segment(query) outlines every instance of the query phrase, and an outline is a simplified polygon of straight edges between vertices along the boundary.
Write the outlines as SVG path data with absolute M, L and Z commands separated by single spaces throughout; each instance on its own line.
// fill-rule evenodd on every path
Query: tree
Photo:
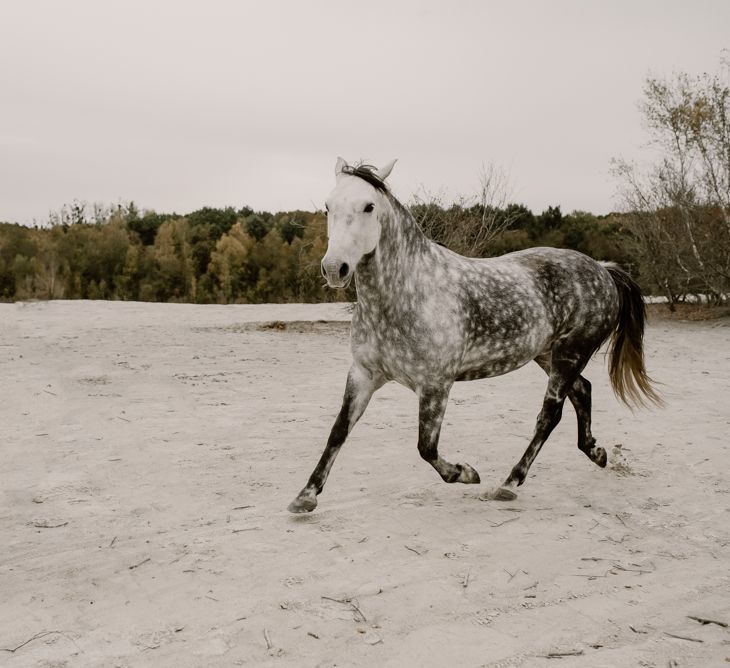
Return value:
M 38 252 L 37 244 L 32 229 L 15 224 L 0 223 L 0 299 L 9 300 L 16 298 L 20 291 L 20 284 L 16 281 L 20 278 L 21 282 L 25 282 L 25 274 L 23 270 L 19 272 L 19 268 L 16 264 L 16 258 L 20 256 L 26 259 L 34 257 Z M 25 267 L 25 263 L 21 262 L 21 266 Z
M 276 214 L 274 226 L 279 232 L 281 236 L 290 245 L 295 238 L 302 238 L 305 226 L 303 219 L 306 213 L 298 210 L 293 212 Z
M 195 298 L 195 284 L 192 263 L 190 239 L 190 228 L 186 219 L 168 220 L 160 226 L 154 245 L 154 255 L 156 263 L 156 298 L 163 301 L 187 301 Z
M 270 303 L 294 301 L 297 272 L 296 259 L 290 245 L 284 242 L 277 229 L 272 229 L 269 233 L 252 247 L 251 254 L 251 265 L 256 267 L 257 276 L 255 284 L 246 293 L 246 301 L 257 303 Z
M 646 79 L 641 110 L 650 134 L 650 146 L 660 155 L 645 170 L 621 159 L 614 161 L 614 173 L 621 185 L 621 194 L 642 270 L 668 299 L 671 305 L 689 291 L 703 292 L 716 302 L 727 300 L 730 289 L 730 87 L 718 75 L 704 74 L 698 77 L 679 72 L 669 79 L 650 77 Z M 723 62 L 726 76 L 729 63 Z
M 166 214 L 160 215 L 152 211 L 146 211 L 142 217 L 127 218 L 127 226 L 129 230 L 135 233 L 144 246 L 150 246 L 154 244 L 155 238 L 160 227 L 165 221 L 177 218 L 176 214 Z
M 35 281 L 35 293 L 43 299 L 56 299 L 64 297 L 64 287 L 61 279 L 65 268 L 58 246 L 59 237 L 63 235 L 63 228 L 55 227 L 46 234 L 39 235 L 36 255 L 32 259 Z
M 428 237 L 459 253 L 470 256 L 484 256 L 493 254 L 491 250 L 492 242 L 503 232 L 511 227 L 522 215 L 522 211 L 517 208 L 506 207 L 509 190 L 506 176 L 500 169 L 491 164 L 482 169 L 479 179 L 480 184 L 478 194 L 470 197 L 462 197 L 455 203 L 448 207 L 444 207 L 440 196 L 435 196 L 429 193 L 415 197 L 409 208 L 420 227 Z
M 243 221 L 246 232 L 257 241 L 261 241 L 268 233 L 271 228 L 270 220 L 260 214 L 251 214 L 246 216 Z
M 230 230 L 237 221 L 237 212 L 231 207 L 221 209 L 205 207 L 186 215 L 189 224 L 192 228 L 199 227 L 207 228 L 215 238 L 219 238 Z
M 228 303 L 237 301 L 237 297 L 244 293 L 252 278 L 249 263 L 249 257 L 254 241 L 243 228 L 240 222 L 234 225 L 227 234 L 223 235 L 218 241 L 212 254 L 208 272 L 211 282 L 218 285 L 219 302 Z
M 327 288 L 321 274 L 320 263 L 327 250 L 327 227 L 326 216 L 319 212 L 309 215 L 309 219 L 305 224 L 301 238 L 295 238 L 291 244 L 292 254 L 296 259 L 297 272 L 296 277 L 296 300 L 302 302 L 325 302 L 343 298 L 339 292 Z M 355 296 L 353 284 L 345 292 L 345 298 L 354 301 Z

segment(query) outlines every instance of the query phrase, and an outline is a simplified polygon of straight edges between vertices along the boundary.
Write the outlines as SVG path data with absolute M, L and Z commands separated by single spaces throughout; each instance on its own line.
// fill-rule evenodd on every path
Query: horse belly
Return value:
M 503 375 L 510 372 L 518 369 L 534 359 L 537 355 L 527 357 L 491 360 L 481 364 L 470 365 L 461 369 L 455 379 L 457 381 L 475 380 Z
M 547 331 L 541 333 L 534 331 L 526 335 L 509 341 L 493 340 L 471 348 L 465 356 L 455 379 L 459 381 L 492 377 L 502 375 L 518 369 L 534 359 L 544 350 L 548 343 L 550 337 Z

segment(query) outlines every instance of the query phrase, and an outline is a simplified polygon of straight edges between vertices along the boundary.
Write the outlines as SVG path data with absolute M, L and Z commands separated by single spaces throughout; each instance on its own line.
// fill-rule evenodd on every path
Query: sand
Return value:
M 482 486 L 446 485 L 416 453 L 416 396 L 390 383 L 378 393 L 342 450 L 315 513 L 296 517 L 285 510 L 315 465 L 339 407 L 349 362 L 347 310 L 343 305 L 211 306 L 59 301 L 0 306 L 0 665 L 49 667 L 76 666 L 561 666 L 721 666 L 730 655 L 730 629 L 714 623 L 702 624 L 689 616 L 730 623 L 730 482 L 728 478 L 730 415 L 730 321 L 650 323 L 646 340 L 648 366 L 668 401 L 667 409 L 631 412 L 614 399 L 600 353 L 586 370 L 594 388 L 594 435 L 610 454 L 610 467 L 601 471 L 576 449 L 575 415 L 569 406 L 514 502 L 481 501 L 478 494 L 502 481 L 527 446 L 546 380 L 535 364 L 500 378 L 455 385 L 441 436 L 441 453 L 452 461 L 467 461 L 481 473 Z M 260 324 L 277 320 L 291 324 L 269 328 Z

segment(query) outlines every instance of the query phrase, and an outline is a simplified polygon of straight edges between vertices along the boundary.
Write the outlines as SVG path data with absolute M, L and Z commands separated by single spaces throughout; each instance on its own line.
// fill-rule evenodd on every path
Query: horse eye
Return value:
M 374 209 L 374 205 L 373 203 L 369 203 L 365 205 L 364 210 L 365 213 L 369 213 L 373 211 Z

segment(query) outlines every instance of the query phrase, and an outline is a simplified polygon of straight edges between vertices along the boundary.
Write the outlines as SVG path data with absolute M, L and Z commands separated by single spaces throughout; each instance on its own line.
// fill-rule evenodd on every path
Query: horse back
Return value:
M 464 273 L 463 287 L 469 327 L 469 358 L 479 359 L 485 356 L 499 356 L 504 364 L 504 371 L 516 368 L 548 350 L 560 339 L 571 338 L 596 350 L 614 327 L 618 311 L 618 297 L 615 284 L 605 267 L 585 254 L 565 249 L 535 248 L 483 260 L 471 260 Z

